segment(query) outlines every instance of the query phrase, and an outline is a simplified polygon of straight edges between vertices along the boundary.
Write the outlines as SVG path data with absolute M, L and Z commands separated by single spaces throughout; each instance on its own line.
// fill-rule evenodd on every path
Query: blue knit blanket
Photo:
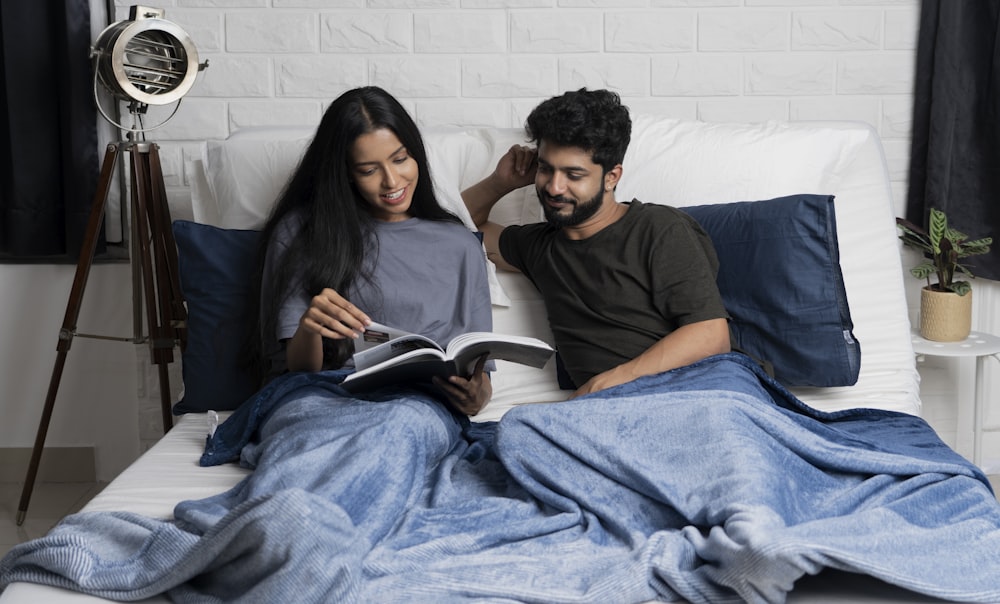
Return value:
M 386 390 L 366 401 L 350 397 L 337 385 L 343 374 L 292 374 L 273 383 L 233 414 L 208 441 L 202 464 L 238 462 L 255 470 L 231 490 L 208 499 L 181 502 L 169 522 L 126 513 L 82 513 L 69 517 L 42 538 L 16 546 L 0 563 L 0 588 L 16 580 L 49 584 L 112 599 L 135 600 L 166 592 L 175 602 L 544 602 L 642 602 L 656 599 L 701 602 L 783 602 L 797 580 L 827 568 L 866 574 L 913 591 L 945 599 L 986 602 L 1000 601 L 1000 507 L 982 473 L 946 446 L 921 418 L 867 408 L 826 414 L 804 405 L 738 354 L 728 354 L 568 402 L 518 406 L 496 423 L 470 424 L 421 392 Z

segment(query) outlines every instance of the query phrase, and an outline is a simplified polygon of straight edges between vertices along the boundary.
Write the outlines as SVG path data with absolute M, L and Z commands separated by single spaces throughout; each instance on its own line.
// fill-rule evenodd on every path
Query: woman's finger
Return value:
M 370 318 L 356 306 L 333 289 L 327 288 L 311 299 L 309 314 L 311 318 L 322 328 L 326 329 L 340 337 L 354 338 L 372 323 Z

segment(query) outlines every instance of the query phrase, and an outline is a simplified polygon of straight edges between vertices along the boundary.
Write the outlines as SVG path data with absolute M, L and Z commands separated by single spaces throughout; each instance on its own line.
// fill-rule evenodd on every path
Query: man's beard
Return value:
M 577 202 L 561 196 L 550 196 L 541 189 L 535 188 L 547 222 L 553 227 L 560 228 L 577 226 L 593 217 L 600 209 L 603 199 L 603 192 L 599 191 L 593 198 L 584 202 Z M 546 198 L 557 202 L 570 204 L 573 210 L 568 214 L 560 214 L 558 210 L 545 203 Z

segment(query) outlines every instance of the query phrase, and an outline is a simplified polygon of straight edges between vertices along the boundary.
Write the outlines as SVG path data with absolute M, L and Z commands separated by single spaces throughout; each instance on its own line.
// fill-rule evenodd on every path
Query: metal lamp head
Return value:
M 164 13 L 162 9 L 135 5 L 130 7 L 130 19 L 111 24 L 100 33 L 93 47 L 92 56 L 95 62 L 95 99 L 98 81 L 117 98 L 130 102 L 130 108 L 135 113 L 137 106 L 164 105 L 179 101 L 192 87 L 198 72 L 207 67 L 207 62 L 199 66 L 197 50 L 190 38 L 179 26 L 162 18 Z M 101 113 L 112 123 L 116 124 L 101 108 Z

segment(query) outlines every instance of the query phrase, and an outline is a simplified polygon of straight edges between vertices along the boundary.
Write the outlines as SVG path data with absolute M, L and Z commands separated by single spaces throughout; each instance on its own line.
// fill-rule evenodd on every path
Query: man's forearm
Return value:
M 713 355 L 731 351 L 728 322 L 724 319 L 713 319 L 687 325 L 680 328 L 664 337 L 634 359 L 595 376 L 575 392 L 574 397 L 597 391 L 628 382 L 643 376 L 656 374 L 690 364 Z
M 462 198 L 476 227 L 480 227 L 488 221 L 490 213 L 494 205 L 505 195 L 511 192 L 497 182 L 496 178 L 492 175 L 465 189 L 462 193 Z
M 726 353 L 731 350 L 729 327 L 726 319 L 713 319 L 690 324 L 679 328 L 652 346 L 640 356 L 633 360 L 634 370 L 638 375 L 651 375 L 690 364 L 716 354 Z
M 498 160 L 495 170 L 485 178 L 462 192 L 462 197 L 473 221 L 478 228 L 487 223 L 493 206 L 504 196 L 511 192 L 534 182 L 537 165 L 535 149 L 519 145 L 514 145 Z

